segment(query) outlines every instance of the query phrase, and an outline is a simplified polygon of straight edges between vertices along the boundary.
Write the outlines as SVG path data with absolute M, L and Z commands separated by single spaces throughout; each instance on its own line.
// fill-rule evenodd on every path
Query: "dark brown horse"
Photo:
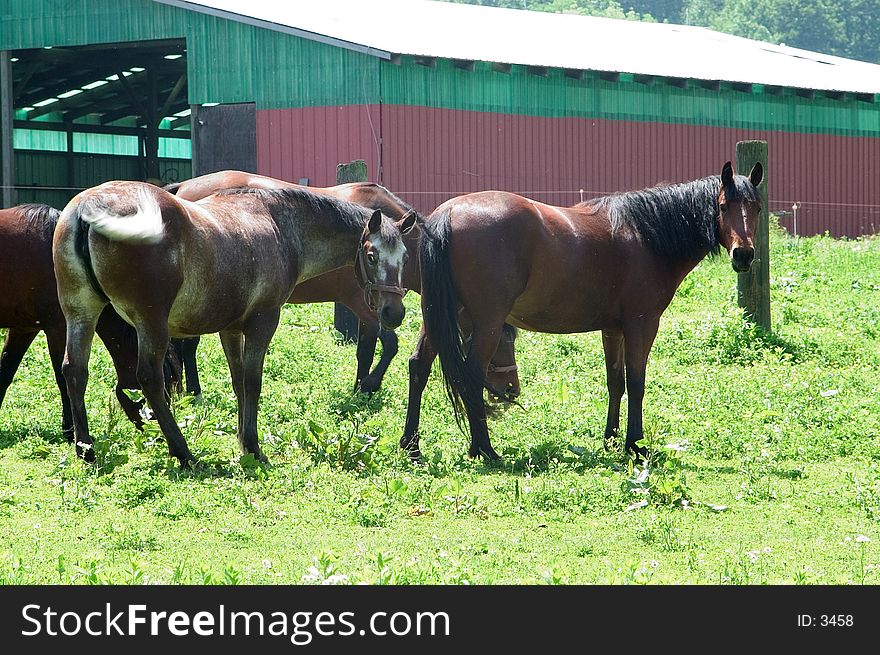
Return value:
M 28 204 L 0 210 L 0 279 L 4 282 L 0 297 L 0 328 L 9 328 L 0 359 L 0 406 L 28 347 L 40 331 L 45 332 L 51 362 L 62 400 L 62 429 L 69 440 L 74 436 L 69 397 L 61 370 L 65 344 L 65 320 L 59 303 L 52 257 L 52 240 L 59 214 L 58 210 L 46 205 Z M 140 388 L 136 378 L 137 348 L 135 331 L 109 306 L 100 316 L 95 330 L 108 349 L 117 373 L 116 395 L 127 417 L 138 426 L 142 425 L 140 410 L 143 403 L 134 403 L 123 390 Z M 166 382 L 173 382 L 167 377 L 175 371 L 166 367 Z
M 504 321 L 524 329 L 555 334 L 602 330 L 609 397 L 605 434 L 606 444 L 617 438 L 621 397 L 628 388 L 628 420 L 625 449 L 642 456 L 647 451 L 636 444 L 643 437 L 642 410 L 647 359 L 659 326 L 660 317 L 685 276 L 708 254 L 726 248 L 735 271 L 748 271 L 754 257 L 752 234 L 760 207 L 759 185 L 764 171 L 758 163 L 747 177 L 735 175 L 729 161 L 719 175 L 690 182 L 613 195 L 570 208 L 553 207 L 512 194 L 494 191 L 462 195 L 441 205 L 425 220 L 421 250 L 423 330 L 414 356 L 419 372 L 428 371 L 436 353 L 440 358 L 446 388 L 458 419 L 465 412 L 471 433 L 470 456 L 498 457 L 489 440 L 482 395 L 489 356 L 497 345 Z M 408 422 L 400 445 L 411 450 L 418 449 L 418 416 L 412 425 Z M 460 313 L 473 326 L 470 344 L 464 344 L 459 327 Z M 425 386 L 427 374 L 411 377 L 411 396 Z
M 297 285 L 287 302 L 294 303 L 335 302 L 345 304 L 359 319 L 356 387 L 367 393 L 375 392 L 379 387 L 391 361 L 398 351 L 398 339 L 394 330 L 381 330 L 377 314 L 370 306 L 350 267 L 345 267 L 318 276 Z M 281 188 L 306 188 L 311 191 L 348 201 L 382 213 L 397 221 L 416 211 L 412 207 L 382 186 L 374 183 L 349 183 L 325 188 L 307 187 L 268 177 L 240 171 L 228 170 L 197 177 L 183 182 L 167 185 L 165 189 L 183 199 L 196 201 L 223 189 L 241 187 L 272 189 Z M 520 393 L 514 350 L 515 331 L 508 329 L 508 339 L 502 341 L 493 357 L 487 376 L 490 386 L 499 391 L 502 398 L 512 400 Z M 420 231 L 417 227 L 403 237 L 409 256 L 404 266 L 402 284 L 405 288 L 420 293 L 421 286 L 418 252 Z M 178 354 L 185 369 L 187 392 L 196 394 L 200 392 L 195 355 L 198 339 L 177 341 Z M 382 344 L 382 354 L 376 367 L 370 372 L 378 339 Z
M 298 283 L 357 260 L 365 276 L 366 291 L 375 297 L 380 320 L 386 327 L 398 327 L 404 315 L 401 275 L 406 252 L 401 236 L 415 224 L 415 215 L 396 223 L 376 211 L 299 189 L 241 189 L 214 195 L 194 204 L 146 183 L 113 181 L 80 193 L 65 207 L 56 229 L 53 251 L 60 301 L 68 325 L 63 370 L 71 400 L 78 455 L 93 457 L 84 402 L 90 344 L 98 316 L 109 302 L 136 329 L 138 338 L 137 378 L 167 440 L 170 454 L 185 465 L 194 459 L 167 404 L 161 382 L 161 359 L 171 336 L 184 337 L 219 332 L 238 403 L 238 437 L 243 451 L 264 460 L 257 438 L 257 413 L 264 357 L 279 320 L 280 310 Z

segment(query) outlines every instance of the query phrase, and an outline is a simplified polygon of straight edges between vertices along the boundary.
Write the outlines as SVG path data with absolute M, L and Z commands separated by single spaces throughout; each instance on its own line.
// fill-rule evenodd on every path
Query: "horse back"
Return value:
M 64 322 L 58 299 L 52 256 L 52 238 L 58 211 L 50 207 L 38 205 L 26 205 L 0 210 L 0 278 L 3 282 L 3 291 L 0 295 L 0 327 L 41 328 L 53 323 Z
M 567 333 L 619 327 L 632 314 L 663 311 L 677 286 L 664 272 L 659 262 L 635 236 L 625 231 L 613 232 L 606 215 L 589 207 L 571 208 L 555 207 L 513 194 L 498 192 L 483 192 L 459 197 L 440 206 L 451 210 L 450 256 L 460 295 L 465 305 L 481 303 L 480 298 L 496 293 L 504 298 L 497 304 L 511 307 L 507 320 L 513 325 L 534 331 Z

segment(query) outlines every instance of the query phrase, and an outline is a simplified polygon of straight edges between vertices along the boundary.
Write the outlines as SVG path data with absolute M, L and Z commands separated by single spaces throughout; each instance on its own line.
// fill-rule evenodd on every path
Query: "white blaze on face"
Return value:
M 376 282 L 380 284 L 388 284 L 393 283 L 400 286 L 402 282 L 402 276 L 407 250 L 401 239 L 397 239 L 392 241 L 379 238 L 372 241 L 373 247 L 376 252 L 378 259 L 379 268 Z

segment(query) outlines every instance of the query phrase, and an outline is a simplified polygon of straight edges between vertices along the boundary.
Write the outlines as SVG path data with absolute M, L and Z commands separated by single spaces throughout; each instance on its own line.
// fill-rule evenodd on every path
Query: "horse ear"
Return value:
M 382 218 L 382 214 L 380 210 L 375 210 L 369 220 L 367 227 L 368 233 L 373 234 L 379 231 L 381 226 Z
M 733 179 L 734 174 L 731 162 L 729 161 L 724 164 L 721 175 L 721 179 L 722 185 L 726 187 L 730 184 Z
M 749 174 L 749 178 L 753 185 L 757 188 L 760 184 L 762 182 L 764 173 L 763 166 L 760 162 L 756 162 Z
M 406 234 L 410 232 L 416 224 L 417 220 L 417 214 L 414 212 L 410 212 L 401 219 L 397 226 L 402 234 Z

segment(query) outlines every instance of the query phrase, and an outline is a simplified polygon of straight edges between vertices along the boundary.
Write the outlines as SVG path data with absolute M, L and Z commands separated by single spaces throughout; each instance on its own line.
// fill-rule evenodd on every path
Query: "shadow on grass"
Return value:
M 533 475 L 554 472 L 560 468 L 566 468 L 573 472 L 582 472 L 589 469 L 604 468 L 611 470 L 618 468 L 626 461 L 621 453 L 616 451 L 608 451 L 601 447 L 596 450 L 560 441 L 548 441 L 531 446 L 527 449 L 509 447 L 504 449 L 499 462 L 483 461 L 483 472 L 490 473 L 528 474 Z M 592 435 L 588 434 L 585 439 L 592 439 Z
M 377 412 L 384 408 L 385 393 L 383 388 L 371 394 L 367 394 L 349 389 L 340 389 L 333 392 L 329 404 L 329 409 L 341 418 L 345 419 L 357 414 L 365 411 L 372 412 Z
M 694 464 L 683 460 L 680 464 L 681 468 L 704 476 L 708 474 L 729 475 L 740 476 L 745 474 L 743 468 L 730 465 L 715 465 L 703 466 Z M 787 468 L 779 466 L 770 466 L 765 468 L 759 477 L 770 476 L 789 481 L 802 480 L 807 477 L 803 469 L 799 468 Z
M 49 444 L 55 445 L 67 443 L 67 442 L 60 428 L 51 428 L 47 426 L 30 424 L 16 424 L 10 429 L 0 429 L 0 450 L 12 447 L 22 442 L 31 437 L 37 437 Z

